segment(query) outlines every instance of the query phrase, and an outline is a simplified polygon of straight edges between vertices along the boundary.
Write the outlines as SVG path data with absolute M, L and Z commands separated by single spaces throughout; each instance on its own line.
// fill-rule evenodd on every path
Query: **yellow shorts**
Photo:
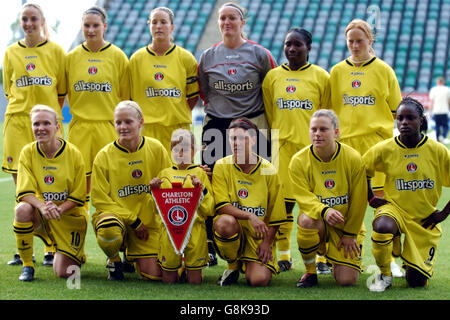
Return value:
M 15 114 L 5 115 L 3 134 L 3 155 L 2 170 L 7 173 L 17 173 L 20 153 L 24 146 L 34 141 L 34 137 L 31 125 L 30 115 L 21 113 L 23 114 Z M 58 135 L 63 138 L 64 136 L 64 130 L 61 124 Z
M 325 257 L 332 263 L 335 264 L 342 265 L 353 268 L 362 273 L 362 259 L 361 255 L 356 256 L 354 255 L 352 259 L 348 253 L 346 258 L 344 254 L 345 252 L 343 247 L 338 251 L 338 245 L 343 235 L 342 231 L 329 225 L 325 223 L 326 237 L 326 243 L 327 241 Z M 363 247 L 363 237 L 357 237 L 356 240 L 361 252 Z
M 142 129 L 141 135 L 146 136 L 159 140 L 167 151 L 171 159 L 171 137 L 173 132 L 177 129 L 184 129 L 191 130 L 191 124 L 181 124 L 170 126 L 166 126 L 158 124 L 150 123 L 145 123 Z
M 369 135 L 361 136 L 343 139 L 339 141 L 350 146 L 356 150 L 363 156 L 371 147 L 384 140 L 384 138 L 377 134 L 371 134 Z M 382 190 L 385 182 L 385 176 L 383 173 L 376 171 L 374 176 L 371 180 L 371 186 L 374 191 L 378 190 Z
M 76 262 L 80 265 L 86 263 L 86 258 L 84 248 L 88 222 L 89 218 L 87 213 L 83 207 L 79 207 L 78 211 L 82 213 L 78 215 L 64 214 L 61 217 L 59 221 L 55 219 L 47 220 L 36 210 L 39 214 L 41 222 L 40 226 L 34 231 L 34 235 L 44 239 L 48 238 L 51 239 L 57 252 L 63 254 Z
M 375 213 L 375 219 L 381 216 L 389 216 L 395 221 L 399 229 L 399 232 L 404 235 L 402 246 L 401 257 L 405 265 L 410 266 L 429 278 L 433 275 L 433 268 L 436 260 L 438 244 L 442 234 L 441 224 L 435 226 L 432 230 L 423 228 L 420 219 L 413 219 L 409 217 L 407 213 L 400 208 L 391 203 L 385 205 L 378 208 Z
M 205 268 L 209 259 L 207 244 L 206 226 L 203 219 L 197 219 L 192 227 L 190 239 L 183 253 L 184 257 L 185 266 L 187 270 L 199 270 Z M 163 270 L 170 271 L 176 271 L 182 265 L 182 255 L 176 254 L 167 232 L 164 226 L 162 226 L 161 234 L 160 251 L 158 260 Z
M 113 121 L 89 121 L 73 118 L 69 124 L 68 135 L 68 140 L 72 143 L 79 149 L 83 156 L 87 172 L 91 174 L 93 162 L 98 152 L 107 144 L 117 139 L 117 133 L 116 133 Z
M 284 191 L 284 195 L 285 201 L 295 203 L 293 185 L 290 180 L 288 169 L 289 164 L 291 159 L 293 155 L 301 149 L 300 147 L 285 140 L 284 141 L 280 141 L 279 150 L 273 150 L 278 147 L 274 144 L 272 144 L 272 163 L 278 170 L 278 175 L 282 183 Z

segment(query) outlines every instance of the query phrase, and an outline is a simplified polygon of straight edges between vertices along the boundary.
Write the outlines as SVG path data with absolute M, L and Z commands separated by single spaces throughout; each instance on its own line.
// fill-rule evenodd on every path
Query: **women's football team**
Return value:
M 444 187 L 450 187 L 450 150 L 426 136 L 428 127 L 423 105 L 412 98 L 403 98 L 393 68 L 376 56 L 372 47 L 374 39 L 369 23 L 358 19 L 351 21 L 344 32 L 350 56 L 327 71 L 309 62 L 309 53 L 313 45 L 311 32 L 295 26 L 286 33 L 283 51 L 288 62 L 278 66 L 269 51 L 245 36 L 246 9 L 230 1 L 218 9 L 218 23 L 222 40 L 203 52 L 198 63 L 190 52 L 173 43 L 174 13 L 164 6 L 150 11 L 148 23 L 152 41 L 128 58 L 121 49 L 105 40 L 107 13 L 102 7 L 92 6 L 81 16 L 81 29 L 86 40 L 66 55 L 61 47 L 50 40 L 42 7 L 25 3 L 19 17 L 25 37 L 6 49 L 3 67 L 4 88 L 8 103 L 5 115 L 2 171 L 12 174 L 17 189 L 13 228 L 18 252 L 9 264 L 22 266 L 19 281 L 35 280 L 34 236 L 41 238 L 45 245 L 44 265 L 51 265 L 57 277 L 68 278 L 74 268 L 86 263 L 84 247 L 89 220 L 89 201 L 93 206 L 91 221 L 98 244 L 105 254 L 109 280 L 123 280 L 126 272 L 137 272 L 142 279 L 170 283 L 185 281 L 195 284 L 202 284 L 202 268 L 217 265 L 217 254 L 228 265 L 216 283 L 222 287 L 237 283 L 242 272 L 250 286 L 268 286 L 274 274 L 292 269 L 291 237 L 294 221 L 293 208 L 298 205 L 297 242 L 305 271 L 296 284 L 299 289 L 318 285 L 318 274 L 331 273 L 338 285 L 355 286 L 363 269 L 362 260 L 366 228 L 363 221 L 367 206 L 374 208 L 371 238 L 373 255 L 380 272 L 369 291 L 382 292 L 392 286 L 393 277 L 404 277 L 410 287 L 425 287 L 432 276 L 442 230 L 440 224 L 450 214 L 450 200 L 441 210 L 436 207 Z M 151 194 L 153 189 L 172 186 L 170 182 L 182 182 L 188 187 L 202 188 L 202 196 L 183 253 L 174 248 L 172 239 L 158 213 L 159 209 Z M 202 132 L 201 165 L 193 163 L 198 148 L 190 128 L 192 111 L 201 96 L 206 114 Z M 68 140 L 64 139 L 61 111 L 66 94 L 73 117 L 69 125 Z M 404 274 L 394 260 L 401 256 Z M 400 133 L 393 138 L 394 125 Z

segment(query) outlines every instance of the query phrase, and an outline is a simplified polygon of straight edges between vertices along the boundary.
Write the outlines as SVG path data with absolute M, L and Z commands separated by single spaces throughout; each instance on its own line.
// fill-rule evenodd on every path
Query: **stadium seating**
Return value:
M 240 4 L 248 10 L 248 17 L 245 31 L 249 39 L 257 42 L 270 50 L 280 64 L 286 61 L 283 50 L 284 37 L 289 28 L 296 26 L 304 27 L 313 34 L 313 43 L 309 58 L 310 62 L 317 64 L 329 71 L 332 66 L 348 56 L 345 38 L 345 27 L 354 18 L 364 19 L 376 27 L 376 38 L 374 49 L 377 55 L 391 65 L 395 70 L 403 92 L 428 92 L 436 77 L 443 76 L 450 82 L 449 32 L 450 14 L 450 0 L 272 0 L 241 0 Z M 105 4 L 109 17 L 109 27 L 105 38 L 121 47 L 128 56 L 151 41 L 150 34 L 146 23 L 151 9 L 158 6 L 167 6 L 174 11 L 176 28 L 174 32 L 174 42 L 193 52 L 197 59 L 201 54 L 198 45 L 210 16 L 215 17 L 213 10 L 216 0 L 106 0 Z

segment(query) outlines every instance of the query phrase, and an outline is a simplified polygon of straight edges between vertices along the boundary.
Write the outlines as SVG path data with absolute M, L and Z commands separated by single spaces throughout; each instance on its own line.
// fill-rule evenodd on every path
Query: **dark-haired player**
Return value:
M 233 154 L 217 161 L 213 173 L 212 182 L 217 214 L 214 220 L 214 242 L 220 256 L 228 262 L 227 268 L 219 279 L 218 284 L 224 286 L 237 282 L 240 271 L 244 272 L 249 286 L 268 286 L 273 274 L 277 274 L 279 270 L 276 260 L 275 236 L 279 226 L 287 222 L 287 218 L 283 198 L 282 186 L 275 169 L 270 162 L 264 159 L 253 152 L 256 143 L 258 131 L 257 127 L 247 118 L 239 118 L 231 122 L 229 136 Z
M 372 235 L 372 252 L 381 273 L 373 284 L 369 287 L 370 291 L 382 292 L 391 286 L 392 282 L 390 259 L 392 255 L 400 256 L 406 266 L 405 278 L 410 287 L 424 287 L 433 274 L 433 267 L 436 260 L 437 247 L 442 233 L 440 222 L 446 219 L 450 212 L 450 201 L 442 211 L 435 208 L 441 195 L 443 186 L 450 187 L 450 151 L 443 145 L 429 138 L 425 135 L 427 124 L 423 106 L 417 101 L 411 98 L 405 98 L 401 102 L 396 112 L 396 122 L 400 135 L 384 141 L 371 148 L 363 157 L 366 164 L 368 177 L 373 177 L 376 171 L 384 173 L 386 177 L 384 188 L 384 199 L 375 197 L 369 188 L 369 204 L 376 209 Z M 400 244 L 400 237 L 403 233 L 404 237 L 403 244 Z
M 278 263 L 281 271 L 289 270 L 292 266 L 290 250 L 291 244 L 290 240 L 293 223 L 293 217 L 292 213 L 295 202 L 293 195 L 292 185 L 289 180 L 288 171 L 289 161 L 294 154 L 310 143 L 308 131 L 310 117 L 317 109 L 328 107 L 330 98 L 329 77 L 328 72 L 318 66 L 307 62 L 312 42 L 312 36 L 307 30 L 299 28 L 292 28 L 287 32 L 284 43 L 284 52 L 288 62 L 268 72 L 262 84 L 265 111 L 270 128 L 278 130 L 278 144 L 272 141 L 272 163 L 278 168 L 280 178 L 283 182 L 285 192 L 285 201 L 288 218 L 292 221 L 280 227 L 278 235 L 277 246 L 280 254 Z

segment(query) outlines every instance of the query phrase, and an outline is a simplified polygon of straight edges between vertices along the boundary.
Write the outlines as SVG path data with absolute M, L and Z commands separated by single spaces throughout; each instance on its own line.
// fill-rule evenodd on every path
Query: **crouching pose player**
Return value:
M 167 152 L 159 141 L 155 139 L 141 136 L 140 132 L 144 122 L 142 111 L 138 104 L 132 101 L 122 101 L 116 107 L 114 113 L 114 124 L 119 138 L 102 149 L 95 158 L 93 167 L 92 202 L 97 211 L 91 216 L 98 243 L 108 258 L 107 265 L 110 280 L 123 280 L 123 266 L 119 253 L 121 249 L 125 251 L 127 261 L 134 261 L 138 272 L 143 279 L 161 280 L 161 269 L 157 262 L 159 248 L 160 226 L 160 219 L 156 211 L 152 209 L 149 181 L 163 169 L 170 166 L 171 162 Z
M 63 278 L 70 276 L 74 271 L 71 266 L 81 266 L 85 261 L 84 246 L 88 220 L 88 215 L 84 207 L 86 196 L 86 172 L 82 156 L 78 149 L 70 143 L 58 137 L 60 126 L 58 122 L 58 114 L 53 108 L 43 105 L 35 105 L 30 112 L 32 129 L 36 141 L 27 145 L 22 149 L 19 160 L 16 198 L 18 203 L 15 209 L 14 230 L 18 251 L 23 263 L 23 268 L 19 280 L 26 281 L 34 281 L 33 246 L 33 235 L 50 238 L 55 245 L 56 251 L 54 259 L 53 268 L 56 275 Z
M 332 264 L 332 273 L 336 282 L 343 286 L 353 285 L 357 282 L 361 269 L 361 261 L 360 254 L 362 247 L 362 243 L 358 243 L 357 235 L 361 229 L 367 204 L 367 183 L 364 165 L 362 158 L 358 152 L 352 148 L 335 140 L 339 137 L 338 119 L 335 113 L 331 110 L 320 109 L 312 115 L 309 130 L 311 145 L 299 151 L 293 156 L 289 165 L 289 175 L 293 186 L 295 199 L 301 205 L 298 220 L 297 242 L 307 272 L 301 277 L 297 284 L 298 288 L 308 288 L 318 284 L 315 261 L 317 253 L 324 255 Z
M 386 174 L 386 181 L 384 187 L 385 195 L 383 199 L 374 196 L 373 192 L 369 189 L 369 202 L 371 206 L 377 208 L 373 222 L 372 243 L 372 252 L 381 273 L 373 284 L 369 286 L 370 291 L 383 292 L 392 285 L 392 276 L 390 264 L 391 255 L 400 256 L 406 269 L 405 276 L 408 285 L 412 287 L 424 287 L 433 274 L 433 267 L 436 260 L 437 247 L 442 233 L 440 222 L 446 219 L 450 212 L 450 201 L 446 204 L 443 210 L 438 210 L 436 206 L 441 195 L 443 186 L 450 187 L 450 151 L 443 145 L 429 138 L 425 135 L 427 124 L 423 106 L 417 101 L 411 98 L 404 98 L 397 109 L 396 114 L 396 122 L 400 135 L 379 143 L 367 151 L 363 158 L 365 162 L 368 176 L 373 177 L 376 170 Z M 401 234 L 404 234 L 404 240 L 402 245 L 400 239 Z
M 279 273 L 274 238 L 280 225 L 288 222 L 284 202 L 282 186 L 275 169 L 271 163 L 252 152 L 252 148 L 256 145 L 258 129 L 248 118 L 239 118 L 230 122 L 229 131 L 229 139 L 233 154 L 217 161 L 214 168 L 212 181 L 217 213 L 213 224 L 215 245 L 219 256 L 228 262 L 228 266 L 217 282 L 222 286 L 236 283 L 241 269 L 245 274 L 248 284 L 252 286 L 267 286 L 270 282 L 272 275 Z

